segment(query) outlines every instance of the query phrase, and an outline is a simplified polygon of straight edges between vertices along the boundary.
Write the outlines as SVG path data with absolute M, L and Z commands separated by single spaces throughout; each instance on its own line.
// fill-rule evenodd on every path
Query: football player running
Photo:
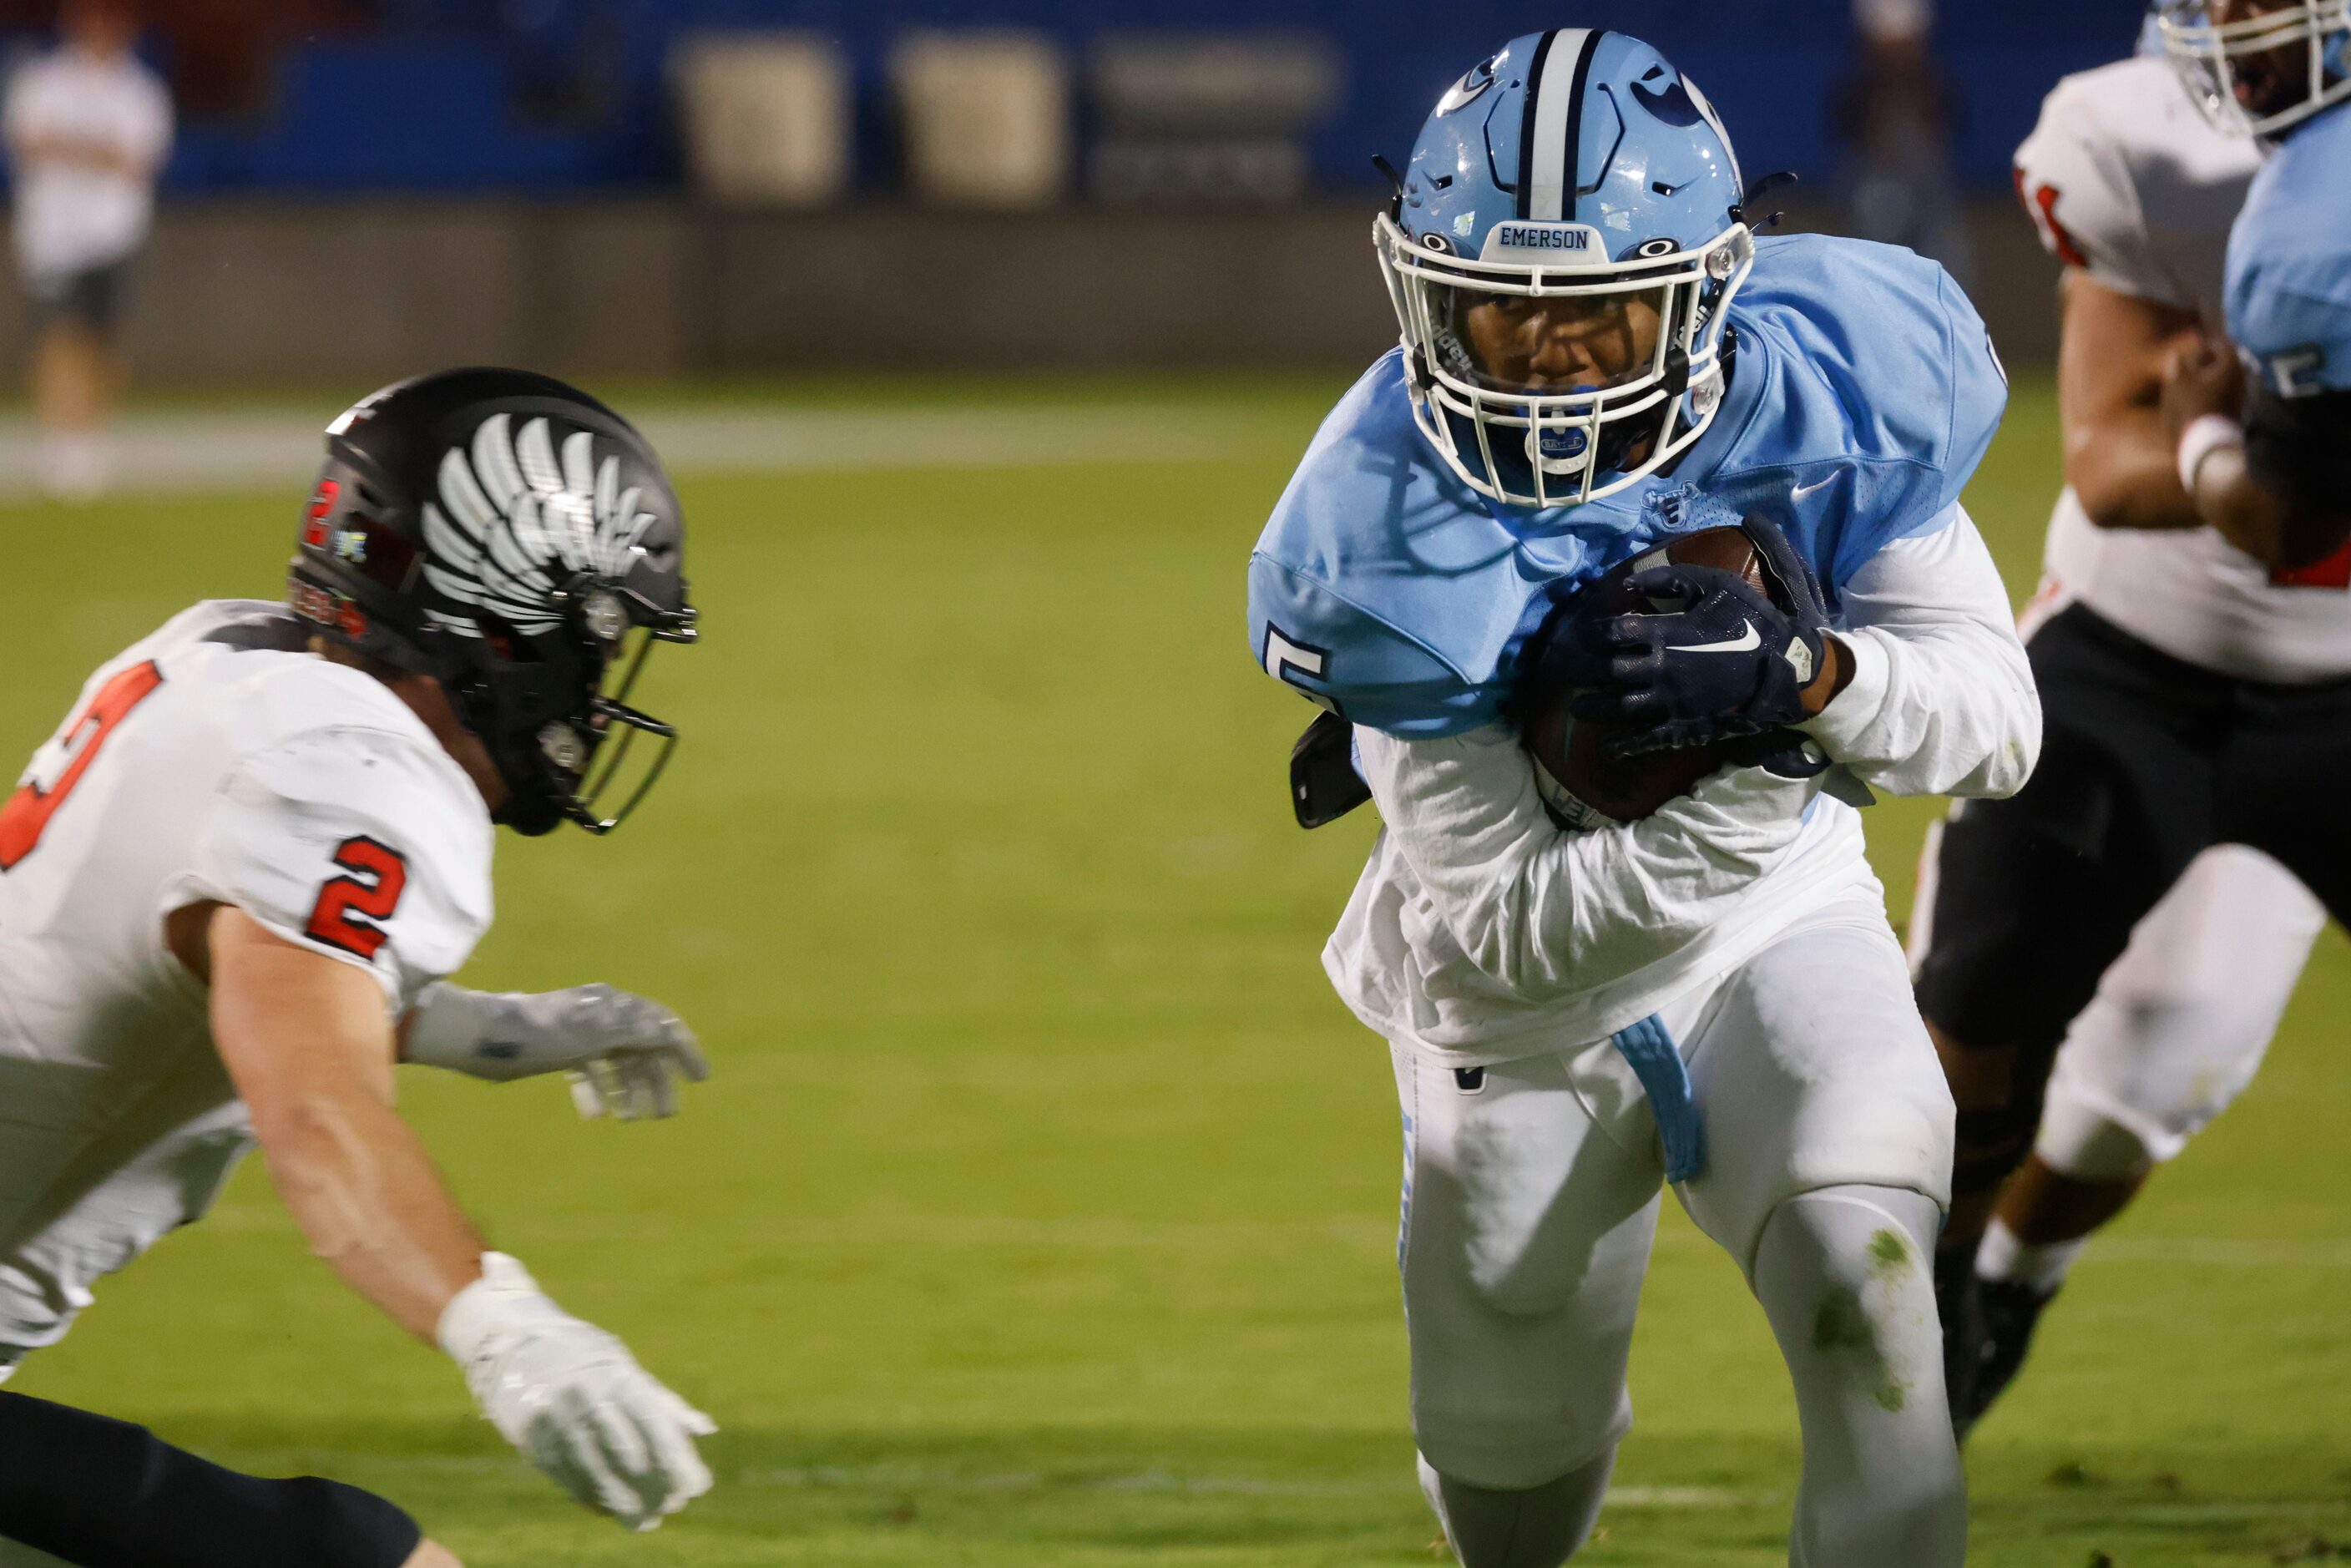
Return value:
M 487 1418 L 576 1499 L 633 1527 L 650 1528 L 711 1484 L 694 1442 L 712 1423 L 641 1368 L 617 1338 L 564 1312 L 466 1220 L 393 1101 L 394 1062 L 419 1061 L 492 1079 L 571 1071 L 585 1109 L 666 1113 L 678 1075 L 703 1075 L 694 1040 L 664 1008 L 600 986 L 536 996 L 476 994 L 447 984 L 490 922 L 494 824 L 537 836 L 568 821 L 607 831 L 651 784 L 674 735 L 625 701 L 652 643 L 692 642 L 679 507 L 656 456 L 627 422 L 582 392 L 534 373 L 481 369 L 434 374 L 384 389 L 335 421 L 290 570 L 289 602 L 201 601 L 99 668 L 0 812 L 0 1061 L 11 1129 L 0 1151 L 0 1375 L 64 1335 L 97 1281 L 207 1207 L 237 1159 L 257 1140 L 278 1193 L 317 1251 L 352 1289 L 455 1360 Z M 246 1527 L 247 1562 L 398 1563 L 382 1542 L 344 1547 L 295 1482 L 221 1501 Z M 141 1482 L 141 1448 L 117 1444 L 121 1473 L 89 1474 L 82 1497 L 127 1512 L 163 1506 Z M 172 1520 L 149 1519 L 141 1563 L 164 1563 Z
M 2253 1077 L 2325 915 L 2344 908 L 2346 843 L 2312 807 L 2335 789 L 2351 717 L 2351 549 L 2342 548 L 2343 472 L 2327 478 L 2326 385 L 2351 385 L 2351 356 L 2338 348 L 2332 383 L 2294 375 L 2252 392 L 2247 414 L 2270 485 L 2247 476 L 2235 361 L 2221 340 L 2225 261 L 2231 325 L 2252 310 L 2273 361 L 2326 342 L 2322 326 L 2275 313 L 2312 286 L 2287 267 L 2340 279 L 2351 240 L 2230 233 L 2266 147 L 2285 135 L 2324 137 L 2314 114 L 2341 96 L 2345 5 L 2213 7 L 2171 0 L 2152 9 L 2146 55 L 2061 82 L 2018 155 L 2019 191 L 2065 270 L 2060 385 L 2068 486 L 2052 520 L 2043 586 L 2026 617 L 2049 732 L 2041 769 L 2015 800 L 1958 807 L 1928 852 L 1914 940 L 1921 998 L 1961 1112 L 1954 1205 L 1937 1264 L 1954 1417 L 1963 1435 L 2015 1377 L 2039 1320 L 2084 1245 Z
M 1943 1389 L 1928 1263 L 1948 1190 L 1953 1111 L 1848 800 L 1888 790 L 2001 796 L 2023 782 L 2038 747 L 2038 708 L 2000 577 L 1957 497 L 1996 428 L 2006 388 L 1979 317 L 1938 267 L 1899 249 L 1817 236 L 1755 239 L 1731 142 L 1707 99 L 1649 46 L 1619 33 L 1562 28 L 1515 38 L 1443 95 L 1375 235 L 1404 333 L 1329 416 L 1267 526 L 1249 569 L 1252 647 L 1268 673 L 1335 715 L 1308 732 L 1352 749 L 1385 825 L 1322 960 L 1350 1009 L 1390 1041 L 1407 1145 L 1400 1255 L 1423 1488 L 1466 1568 L 1554 1568 L 1590 1535 L 1629 1416 L 1625 1357 L 1664 1184 L 1740 1267 L 1771 1322 L 1795 1385 L 1805 1454 L 1791 1556 L 1815 1568 L 1938 1568 L 1962 1561 L 1966 1499 Z M 1642 820 L 1570 831 L 1552 817 L 1519 732 L 1537 664 L 1581 692 L 1574 711 L 1653 740 L 1764 736 L 1772 765 L 1726 768 Z M 1793 608 L 1727 572 L 1684 566 L 1634 578 L 1661 610 L 1608 620 L 1554 610 L 1579 587 L 1679 531 L 1742 520 Z M 1301 807 L 1333 795 L 1304 777 Z

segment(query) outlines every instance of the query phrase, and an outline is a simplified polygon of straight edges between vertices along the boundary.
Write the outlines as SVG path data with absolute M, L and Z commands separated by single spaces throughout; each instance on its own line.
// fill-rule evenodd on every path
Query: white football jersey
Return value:
M 2195 109 L 2168 62 L 2141 57 L 2067 77 L 2047 96 L 2038 124 L 2015 156 L 2018 190 L 2051 252 L 2108 288 L 2199 315 L 2216 333 L 2223 329 L 2221 298 L 2229 231 L 2262 157 L 2255 141 L 2216 131 Z M 2148 644 L 2186 661 L 2245 679 L 2299 684 L 2351 674 L 2351 548 L 2313 568 L 2278 578 L 2209 528 L 2167 530 L 2099 529 L 2067 489 L 2053 513 L 2037 615 L 2078 601 Z
M 299 627 L 282 605 L 229 600 L 198 604 L 100 668 L 0 810 L 0 1359 L 60 1334 L 93 1278 L 133 1258 L 163 1231 L 200 1214 L 249 1139 L 241 1107 L 211 1045 L 205 992 L 166 949 L 163 921 L 172 910 L 204 900 L 234 904 L 282 938 L 373 974 L 394 1011 L 463 963 L 491 919 L 492 825 L 478 789 L 412 711 L 372 676 L 299 651 Z

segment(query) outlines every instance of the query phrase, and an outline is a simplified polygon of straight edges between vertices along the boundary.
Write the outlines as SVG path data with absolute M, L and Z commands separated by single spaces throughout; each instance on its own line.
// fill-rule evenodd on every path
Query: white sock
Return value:
M 2054 1291 L 2088 1243 L 2086 1237 L 2049 1243 L 2028 1243 L 2021 1239 L 1996 1215 L 1980 1242 L 1975 1261 L 1976 1274 L 1985 1281 L 2025 1284 L 2043 1295 Z

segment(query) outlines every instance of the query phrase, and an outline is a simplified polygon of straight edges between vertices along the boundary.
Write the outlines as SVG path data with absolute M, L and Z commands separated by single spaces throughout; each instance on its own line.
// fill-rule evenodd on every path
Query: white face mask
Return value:
M 1726 309 L 1753 265 L 1752 235 L 1737 222 L 1693 250 L 1663 240 L 1624 260 L 1609 260 L 1602 235 L 1583 225 L 1510 222 L 1495 225 L 1476 260 L 1414 238 L 1384 214 L 1374 235 L 1411 363 L 1416 422 L 1455 473 L 1476 492 L 1507 504 L 1544 508 L 1580 504 L 1635 485 L 1696 442 L 1719 407 L 1724 370 L 1720 350 Z M 1499 451 L 1525 476 L 1518 482 L 1494 461 Z M 1632 455 L 1604 469 L 1612 453 Z
M 2330 105 L 2351 97 L 2351 0 L 2295 0 L 2279 8 L 2216 26 L 2210 0 L 2165 0 L 2155 8 L 2156 27 L 2164 50 L 2196 105 L 2217 128 L 2232 134 L 2273 137 Z M 2236 87 L 2247 77 L 2242 65 L 2277 50 L 2288 74 L 2300 77 L 2303 92 L 2283 106 L 2259 114 L 2240 101 Z

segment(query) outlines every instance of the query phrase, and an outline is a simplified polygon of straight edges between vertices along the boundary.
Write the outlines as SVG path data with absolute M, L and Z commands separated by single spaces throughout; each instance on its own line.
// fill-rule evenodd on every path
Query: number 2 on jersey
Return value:
M 0 871 L 12 870 L 36 848 L 50 819 L 85 773 L 115 727 L 163 682 L 158 664 L 150 660 L 120 671 L 105 684 L 63 733 L 37 754 L 32 770 L 0 810 Z
M 406 875 L 404 856 L 376 840 L 358 835 L 340 843 L 332 862 L 350 874 L 329 879 L 321 887 L 305 931 L 312 939 L 371 961 L 389 936 L 380 923 L 392 918 L 404 889 Z

